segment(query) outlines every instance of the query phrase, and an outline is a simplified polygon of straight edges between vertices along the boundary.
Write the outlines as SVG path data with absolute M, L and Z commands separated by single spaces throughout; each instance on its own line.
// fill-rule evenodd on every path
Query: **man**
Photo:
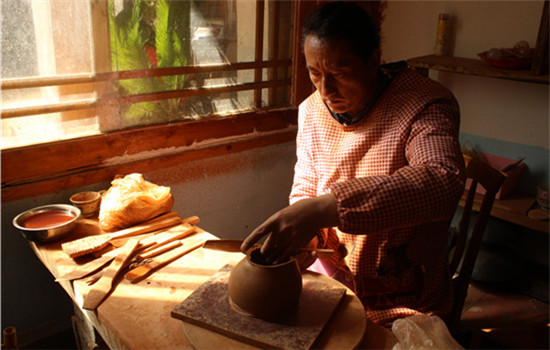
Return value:
M 379 34 L 368 13 L 356 4 L 348 2 L 333 2 L 317 8 L 304 26 L 303 45 L 307 68 L 316 91 L 300 105 L 297 142 L 297 161 L 289 206 L 276 213 L 257 228 L 245 240 L 241 248 L 246 251 L 253 243 L 266 236 L 262 251 L 267 260 L 276 263 L 296 254 L 300 248 L 308 245 L 335 249 L 338 253 L 329 260 L 317 260 L 311 268 L 337 279 L 354 290 L 364 304 L 368 318 L 388 327 L 393 320 L 420 312 L 446 317 L 452 306 L 448 266 L 446 258 L 447 227 L 464 187 L 464 164 L 458 140 L 459 118 L 458 105 L 452 94 L 439 84 L 401 65 L 380 66 Z

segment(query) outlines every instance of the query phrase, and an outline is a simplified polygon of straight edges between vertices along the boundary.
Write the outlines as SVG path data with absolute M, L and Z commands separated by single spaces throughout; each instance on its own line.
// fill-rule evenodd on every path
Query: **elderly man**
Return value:
M 356 4 L 349 2 L 331 2 L 316 9 L 305 25 L 303 32 L 303 47 L 310 78 L 317 90 L 299 106 L 296 167 L 289 206 L 271 216 L 245 239 L 241 249 L 246 250 L 263 237 L 267 237 L 262 249 L 264 256 L 273 263 L 287 259 L 306 245 L 335 249 L 338 253 L 329 260 L 318 259 L 310 268 L 335 278 L 349 287 L 360 297 L 370 320 L 388 326 L 395 319 L 421 312 L 445 317 L 452 305 L 448 266 L 446 258 L 447 227 L 464 187 L 464 164 L 458 140 L 459 108 L 453 95 L 441 85 L 407 68 L 405 64 L 380 65 L 380 38 L 376 27 L 367 12 Z M 301 263 L 307 266 L 316 259 L 310 257 Z

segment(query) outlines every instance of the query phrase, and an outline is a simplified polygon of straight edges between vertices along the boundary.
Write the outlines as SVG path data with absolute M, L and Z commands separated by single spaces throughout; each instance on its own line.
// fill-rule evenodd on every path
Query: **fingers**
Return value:
M 301 247 L 292 236 L 287 236 L 274 233 L 271 229 L 268 229 L 268 225 L 265 224 L 260 226 L 249 235 L 243 242 L 241 249 L 244 253 L 253 246 L 257 241 L 266 236 L 267 237 L 261 248 L 261 252 L 267 264 L 277 264 L 282 263 L 297 255 Z M 299 261 L 299 265 L 305 269 L 314 262 L 317 257 L 316 252 L 308 252 L 304 253 L 300 253 L 301 259 L 304 261 Z
M 264 256 L 269 263 L 276 264 L 281 263 L 287 261 L 290 257 L 295 256 L 298 252 L 300 248 L 292 238 L 286 237 L 288 239 L 284 239 L 276 243 L 271 245 L 266 248 Z M 270 235 L 271 238 L 274 235 Z
M 271 219 L 269 219 L 255 229 L 249 236 L 245 238 L 241 246 L 241 251 L 245 252 L 249 249 L 256 243 L 264 237 L 267 236 L 267 238 L 262 247 L 262 253 L 264 253 L 265 249 L 268 248 L 268 250 L 273 249 L 273 246 L 277 246 L 277 242 L 273 242 L 273 235 L 274 229 L 272 228 L 273 224 Z
M 279 258 L 282 251 L 284 247 L 279 243 L 281 242 L 276 242 L 276 236 L 271 232 L 263 244 L 261 250 L 262 254 L 268 263 L 272 263 Z
M 240 249 L 245 252 L 251 248 L 256 242 L 265 237 L 266 239 L 262 246 L 261 253 L 270 263 L 283 261 L 294 255 L 313 238 L 319 229 L 319 215 L 324 216 L 324 214 L 317 211 L 318 205 L 314 205 L 319 201 L 315 198 L 313 199 L 305 199 L 287 207 L 275 213 L 262 224 L 255 229 L 243 242 Z
M 263 226 L 259 226 L 247 237 L 244 240 L 241 246 L 241 251 L 245 252 L 253 246 L 253 245 L 267 234 Z

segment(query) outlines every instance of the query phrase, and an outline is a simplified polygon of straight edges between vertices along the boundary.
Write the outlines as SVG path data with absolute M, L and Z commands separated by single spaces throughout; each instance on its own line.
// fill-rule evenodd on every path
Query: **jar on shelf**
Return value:
M 434 53 L 437 56 L 445 56 L 449 55 L 450 43 L 450 39 L 451 19 L 450 15 L 446 13 L 441 13 L 439 15 Z

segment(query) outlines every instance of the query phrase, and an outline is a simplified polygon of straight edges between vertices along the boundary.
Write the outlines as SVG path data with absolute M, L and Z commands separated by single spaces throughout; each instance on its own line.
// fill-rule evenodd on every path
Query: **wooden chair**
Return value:
M 476 159 L 472 159 L 467 162 L 466 173 L 466 177 L 471 180 L 471 184 L 467 194 L 461 218 L 456 236 L 456 243 L 450 253 L 450 266 L 452 285 L 454 292 L 454 305 L 450 316 L 447 320 L 447 325 L 452 335 L 456 335 L 458 326 L 462 312 L 475 262 L 481 245 L 483 235 L 493 204 L 496 194 L 504 181 L 505 177 L 500 171 L 481 161 Z M 470 223 L 472 216 L 474 197 L 476 193 L 476 186 L 481 185 L 487 190 L 483 197 L 477 216 L 472 220 L 473 228 L 469 234 Z

